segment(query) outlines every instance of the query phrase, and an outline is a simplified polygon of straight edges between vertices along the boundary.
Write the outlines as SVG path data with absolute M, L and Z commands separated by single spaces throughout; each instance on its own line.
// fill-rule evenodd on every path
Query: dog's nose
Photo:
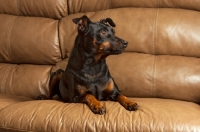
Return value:
M 126 48 L 128 44 L 127 40 L 126 42 L 125 40 L 123 43 L 124 48 Z

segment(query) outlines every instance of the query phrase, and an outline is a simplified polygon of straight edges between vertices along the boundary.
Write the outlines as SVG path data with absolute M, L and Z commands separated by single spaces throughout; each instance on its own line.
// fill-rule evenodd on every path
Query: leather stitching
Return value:
M 17 15 L 20 15 L 19 2 L 19 0 L 17 0 Z
M 1 93 L 5 93 L 6 86 L 5 88 L 7 79 L 9 73 L 10 73 L 11 70 L 14 65 L 12 66 L 8 66 L 8 67 L 5 71 L 4 77 L 2 81 L 1 88 Z
M 11 62 L 12 59 L 11 54 L 11 48 L 10 44 L 11 38 L 11 34 L 13 26 L 13 24 L 15 20 L 17 17 L 16 15 L 15 18 L 14 16 L 12 20 L 11 20 L 9 25 L 11 26 L 8 27 L 7 34 L 7 48 L 9 61 Z
M 157 34 L 158 22 L 158 16 L 159 8 L 157 8 L 156 13 L 155 27 L 154 41 L 154 55 L 157 55 L 157 36 L 158 38 Z
M 112 3 L 111 5 L 112 1 L 113 0 L 109 0 L 109 7 L 107 8 L 112 9 Z
M 12 130 L 21 132 L 25 132 L 29 131 L 34 132 L 43 132 L 45 131 L 41 131 L 31 130 L 26 130 L 22 129 L 18 128 L 20 129 L 16 128 L 8 127 L 0 126 L 0 129 L 8 130 Z
M 155 20 L 154 27 L 155 25 L 154 30 L 154 48 L 153 52 L 154 56 L 154 59 L 153 64 L 154 62 L 153 67 L 153 77 L 152 92 L 152 96 L 155 97 L 156 97 L 156 83 L 157 69 L 156 60 L 158 52 L 157 51 L 157 41 L 158 33 L 157 35 L 158 21 L 158 16 L 160 4 L 160 0 L 157 1 L 157 6 L 158 8 L 156 10 Z
M 157 42 L 157 28 L 158 14 L 159 9 L 158 7 L 155 11 L 155 19 L 154 24 L 153 39 L 153 54 L 152 52 L 153 56 L 153 67 L 152 82 L 152 92 L 151 90 L 152 97 L 155 97 L 156 95 L 155 96 L 156 92 L 156 58 L 157 50 L 156 46 Z
M 154 72 L 153 77 L 153 87 L 152 96 L 155 97 L 156 97 L 156 74 L 157 76 L 156 72 L 156 68 L 157 68 L 156 64 L 156 60 L 157 56 L 155 54 L 154 56 L 154 65 L 153 74 Z
M 103 18 L 106 19 L 108 10 L 105 10 L 104 13 Z

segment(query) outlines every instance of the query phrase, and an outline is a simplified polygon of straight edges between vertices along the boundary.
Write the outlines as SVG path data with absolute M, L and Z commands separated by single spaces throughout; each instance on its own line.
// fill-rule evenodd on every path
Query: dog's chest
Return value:
M 95 65 L 88 65 L 88 63 L 85 63 L 80 71 L 77 71 L 71 70 L 72 73 L 75 77 L 75 85 L 74 85 L 77 95 L 79 95 L 74 98 L 81 97 L 87 94 L 91 94 L 95 96 L 98 100 L 105 100 L 108 98 L 107 95 L 112 92 L 113 88 L 114 88 L 114 84 L 113 80 L 110 75 L 108 68 L 105 62 L 105 60 L 102 61 Z
M 107 95 L 110 93 L 112 93 L 114 87 L 114 83 L 112 78 L 107 78 L 105 81 L 105 77 L 103 80 L 99 80 L 95 82 L 85 82 L 85 84 L 84 85 L 78 84 L 76 88 L 77 91 L 80 96 L 87 94 L 91 94 L 95 96 L 98 100 L 105 100 L 109 97 Z

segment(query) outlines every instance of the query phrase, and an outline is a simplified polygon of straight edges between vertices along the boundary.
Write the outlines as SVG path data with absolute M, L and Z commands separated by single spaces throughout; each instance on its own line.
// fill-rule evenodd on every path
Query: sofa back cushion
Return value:
M 123 38 L 129 42 L 126 52 L 116 56 L 109 56 L 107 59 L 107 63 L 111 73 L 122 93 L 130 97 L 139 97 L 166 98 L 183 100 L 187 101 L 200 102 L 200 95 L 199 97 L 200 89 L 200 51 L 200 41 L 199 37 L 200 31 L 200 14 L 198 11 L 172 8 L 120 8 L 116 9 L 113 9 L 95 12 L 82 13 L 72 14 L 62 19 L 61 18 L 59 30 L 62 53 L 63 57 L 69 57 L 74 44 L 74 40 L 77 34 L 77 27 L 71 20 L 74 18 L 81 17 L 82 15 L 86 15 L 93 21 L 98 21 L 103 18 L 112 18 L 116 25 L 115 31 L 117 36 Z
M 12 15 L 0 14 L 0 30 L 4 32 L 0 32 L 0 67 L 0 92 L 28 96 L 34 98 L 41 93 L 48 94 L 48 87 L 49 77 L 52 69 L 60 68 L 58 64 L 67 64 L 65 63 L 60 63 L 62 59 L 70 57 L 70 54 L 73 47 L 75 38 L 77 34 L 77 26 L 71 20 L 86 14 L 92 21 L 98 21 L 103 18 L 107 17 L 112 18 L 117 25 L 115 29 L 116 35 L 130 42 L 125 53 L 117 56 L 111 56 L 107 58 L 107 63 L 111 73 L 122 93 L 130 97 L 140 97 L 165 98 L 176 99 L 195 102 L 200 102 L 200 58 L 199 46 L 200 41 L 199 37 L 200 31 L 200 16 L 199 9 L 200 1 L 196 0 L 193 1 L 189 0 L 182 1 L 166 0 L 143 0 L 139 2 L 135 0 L 111 0 L 101 4 L 91 0 L 80 0 L 79 2 L 70 0 L 66 1 L 68 2 L 56 0 L 44 5 L 47 0 L 42 0 L 39 2 L 44 2 L 41 6 L 41 10 L 38 10 L 37 0 L 29 9 L 23 10 L 31 4 L 24 4 L 31 1 L 19 0 L 18 4 L 21 2 L 22 7 L 14 5 L 12 9 L 7 9 L 4 5 L 0 4 L 0 12 Z M 57 3 L 45 7 L 52 2 Z M 19 15 L 32 16 L 30 17 L 19 16 Z M 63 17 L 68 12 L 69 16 Z M 69 4 L 62 6 L 62 3 Z M 61 6 L 56 6 L 60 4 L 61 2 Z M 34 8 L 29 11 L 26 10 Z
M 200 11 L 200 2 L 197 0 L 183 0 L 185 1 L 179 0 L 140 0 L 141 1 L 135 0 L 67 0 L 68 8 L 68 14 L 82 13 L 85 12 L 92 12 L 110 9 L 121 8 L 129 7 L 132 8 L 136 7 L 137 8 L 177 8 L 185 9 L 194 10 Z
M 200 1 L 196 0 L 183 0 L 185 1 L 181 0 L 139 0 L 141 1 L 135 0 L 110 0 L 110 8 L 116 8 L 131 7 L 152 8 L 179 8 L 184 9 L 195 10 L 200 11 Z
M 0 13 L 4 14 L 8 14 L 20 16 L 29 16 L 46 17 L 56 19 L 60 19 L 65 16 L 67 15 L 67 1 L 65 0 L 0 0 Z
M 56 20 L 51 19 L 47 18 L 31 17 L 16 16 L 0 14 L 0 27 L 1 31 L 0 38 L 0 62 L 8 63 L 23 64 L 54 64 L 59 61 L 61 60 L 60 48 L 59 47 L 58 28 L 57 30 L 58 25 L 58 21 Z
M 15 95 L 26 96 L 35 99 L 38 95 L 43 94 L 48 94 L 48 89 L 49 79 L 51 72 L 53 66 L 62 60 L 61 52 L 60 48 L 58 31 L 59 19 L 60 19 L 67 14 L 67 6 L 65 0 L 4 0 L 0 0 L 0 14 L 0 23 L 0 77 L 0 93 L 7 94 L 11 94 Z

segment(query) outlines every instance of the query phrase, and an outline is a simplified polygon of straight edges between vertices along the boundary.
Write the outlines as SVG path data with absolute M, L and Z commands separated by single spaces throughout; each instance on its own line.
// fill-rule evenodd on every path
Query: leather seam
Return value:
M 9 47 L 10 41 L 10 35 L 9 37 L 10 33 L 9 34 L 10 30 L 11 29 L 9 29 L 11 24 L 13 20 L 14 19 L 10 20 L 10 21 L 6 30 L 7 30 L 6 33 L 6 47 L 8 60 L 11 60 L 10 57 L 9 49 L 10 45 Z
M 66 5 L 67 11 L 67 12 L 66 16 L 70 14 L 69 5 L 69 1 L 68 0 L 66 1 L 67 7 Z
M 14 22 L 17 17 L 16 15 L 12 20 L 11 20 L 9 25 L 10 25 L 7 31 L 7 48 L 9 61 L 11 62 L 12 59 L 11 54 L 11 45 L 10 47 L 11 41 L 11 36 L 13 25 Z
M 62 52 L 61 40 L 59 39 L 61 39 L 60 36 L 60 21 L 57 20 L 57 32 L 58 36 L 57 34 L 58 42 L 58 46 L 59 50 L 60 54 L 59 52 L 60 56 L 58 57 L 61 57 L 57 59 L 61 59 L 59 61 L 63 60 L 65 57 L 62 56 L 65 56 L 65 53 Z M 56 63 L 57 63 L 57 62 L 56 61 Z
M 1 89 L 1 93 L 3 93 L 4 95 L 5 91 L 6 81 L 9 73 L 11 70 L 13 66 L 11 66 L 7 68 L 5 73 L 4 76 L 3 81 L 2 79 Z
M 152 73 L 152 81 L 151 88 L 152 86 L 151 91 L 151 96 L 154 97 L 154 85 L 155 77 L 154 79 L 155 73 L 155 55 L 153 55 L 153 60 Z
M 105 10 L 104 13 L 103 18 L 106 19 L 107 14 L 108 10 Z
M 17 0 L 17 15 L 20 15 L 19 2 L 19 0 Z
M 153 47 L 153 54 L 156 55 L 157 53 L 157 30 L 158 22 L 157 24 L 158 20 L 158 16 L 159 8 L 157 8 L 156 11 L 155 16 L 154 29 L 154 33 L 153 38 L 154 36 L 153 40 L 154 38 L 153 42 L 154 40 L 153 44 L 154 42 Z
M 13 130 L 21 132 L 25 132 L 29 131 L 34 132 L 44 132 L 42 131 L 29 130 L 19 129 L 10 127 L 6 127 L 0 126 L 1 129 L 9 130 Z
M 0 87 L 1 89 L 0 93 L 4 94 L 4 91 L 5 87 L 4 89 L 5 85 L 4 87 L 5 83 L 4 85 L 5 78 L 8 68 L 5 70 L 5 74 L 2 76 L 4 76 L 1 82 L 1 87 Z
M 157 69 L 156 61 L 158 53 L 157 44 L 158 46 L 157 40 L 158 36 L 157 32 L 158 28 L 158 18 L 159 8 L 157 8 L 156 13 L 155 29 L 155 37 L 154 35 L 155 39 L 154 43 L 155 41 L 154 50 L 154 57 L 155 55 L 154 64 L 154 87 L 153 85 L 154 89 L 154 97 L 156 97 L 156 85 L 157 79 L 156 81 L 157 71 L 156 73 Z
M 109 9 L 112 9 L 112 0 L 109 0 Z
M 153 37 L 153 66 L 152 81 L 152 85 L 151 96 L 154 97 L 156 92 L 155 93 L 156 89 L 156 58 L 157 50 L 156 46 L 157 40 L 157 27 L 158 13 L 159 9 L 158 7 L 155 11 L 155 18 L 154 22 Z
M 154 72 L 153 79 L 154 77 L 153 82 L 153 97 L 156 97 L 156 79 L 157 73 L 156 75 L 157 71 L 156 73 L 157 69 L 156 61 L 157 57 L 158 56 L 154 56 Z

